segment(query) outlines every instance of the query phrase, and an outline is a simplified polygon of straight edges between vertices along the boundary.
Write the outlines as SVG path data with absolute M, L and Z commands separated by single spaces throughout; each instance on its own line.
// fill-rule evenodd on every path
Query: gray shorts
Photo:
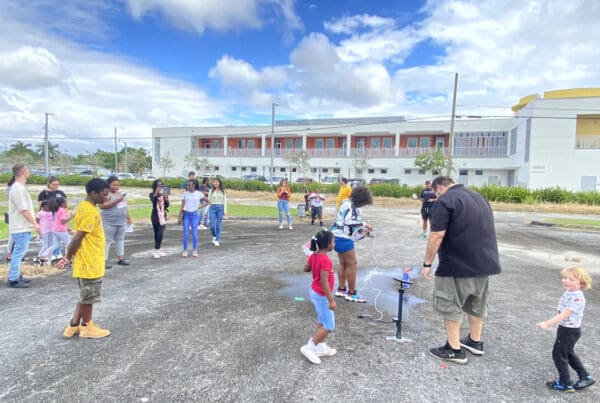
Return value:
M 487 311 L 487 305 L 489 290 L 489 276 L 469 278 L 451 277 L 435 276 L 435 287 L 433 293 L 433 307 L 438 312 L 447 320 L 460 322 L 462 318 L 462 312 L 480 318 L 486 317 Z
M 90 279 L 77 278 L 80 290 L 80 297 L 79 304 L 92 304 L 101 302 L 101 298 L 102 284 L 103 278 Z

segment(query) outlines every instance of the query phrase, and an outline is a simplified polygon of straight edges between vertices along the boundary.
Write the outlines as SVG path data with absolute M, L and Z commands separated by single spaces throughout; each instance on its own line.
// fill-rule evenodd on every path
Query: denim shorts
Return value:
M 79 304 L 92 304 L 101 302 L 102 281 L 103 279 L 102 277 L 94 279 L 77 278 L 80 290 L 80 297 Z
M 309 290 L 309 295 L 312 302 L 314 304 L 318 322 L 326 329 L 331 332 L 335 329 L 335 316 L 334 311 L 330 310 L 328 302 L 327 297 L 320 295 L 311 288 Z
M 339 237 L 336 236 L 335 239 L 334 247 L 334 251 L 337 253 L 344 253 L 353 250 L 355 246 L 353 240 L 351 239 Z
M 434 309 L 442 315 L 446 320 L 455 321 L 461 321 L 463 312 L 476 317 L 481 318 L 485 317 L 487 313 L 487 306 L 489 290 L 489 276 L 466 278 L 439 276 L 435 276 L 435 285 L 433 293 L 433 303 Z

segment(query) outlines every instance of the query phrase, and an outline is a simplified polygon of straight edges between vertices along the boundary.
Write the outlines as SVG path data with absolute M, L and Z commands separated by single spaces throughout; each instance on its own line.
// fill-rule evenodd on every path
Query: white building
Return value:
M 448 154 L 451 121 L 406 121 L 400 117 L 276 121 L 273 132 L 271 126 L 153 128 L 153 170 L 155 174 L 164 174 L 159 165 L 161 158 L 169 157 L 175 166 L 164 172 L 165 176 L 185 176 L 191 168 L 185 161 L 186 154 L 208 159 L 213 174 L 239 179 L 245 175 L 262 175 L 269 178 L 272 157 L 275 176 L 286 176 L 292 180 L 301 176 L 309 176 L 316 180 L 333 175 L 350 177 L 399 179 L 402 184 L 417 185 L 433 177 L 433 173 L 420 171 L 414 164 L 415 156 L 439 149 Z M 513 107 L 514 117 L 494 119 L 456 117 L 455 121 L 452 152 L 453 176 L 461 183 L 472 185 L 495 184 L 541 188 L 558 186 L 570 190 L 599 190 L 600 182 L 600 88 L 584 88 L 544 92 L 543 96 L 535 94 L 523 98 Z M 284 158 L 305 149 L 309 156 L 310 172 L 301 173 L 290 167 Z M 355 173 L 356 160 L 366 158 L 367 168 Z M 275 145 L 271 154 L 272 137 Z

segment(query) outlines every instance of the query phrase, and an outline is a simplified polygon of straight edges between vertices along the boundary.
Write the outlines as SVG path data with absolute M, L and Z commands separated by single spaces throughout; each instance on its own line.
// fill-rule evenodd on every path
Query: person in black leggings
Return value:
M 166 226 L 166 214 L 168 210 L 169 204 L 168 194 L 163 191 L 163 184 L 162 180 L 158 179 L 152 183 L 152 191 L 149 195 L 152 205 L 151 220 L 154 232 L 154 243 L 153 258 L 159 258 L 167 255 L 161 248 L 164 233 Z

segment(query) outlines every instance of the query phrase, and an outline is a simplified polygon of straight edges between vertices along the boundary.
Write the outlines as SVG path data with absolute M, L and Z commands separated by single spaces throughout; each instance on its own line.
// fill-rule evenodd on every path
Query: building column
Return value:
M 351 134 L 347 134 L 346 137 L 347 137 L 346 141 L 347 141 L 346 157 L 350 157 L 351 155 Z
M 396 133 L 395 136 L 395 140 L 394 153 L 395 157 L 399 157 L 400 141 L 400 133 Z
M 228 145 L 228 136 L 224 135 L 223 138 L 223 156 L 227 157 Z
M 307 138 L 306 134 L 302 134 L 302 150 L 305 151 L 306 151 L 307 142 Z
M 263 157 L 265 156 L 266 146 L 266 135 L 261 135 L 261 156 Z

